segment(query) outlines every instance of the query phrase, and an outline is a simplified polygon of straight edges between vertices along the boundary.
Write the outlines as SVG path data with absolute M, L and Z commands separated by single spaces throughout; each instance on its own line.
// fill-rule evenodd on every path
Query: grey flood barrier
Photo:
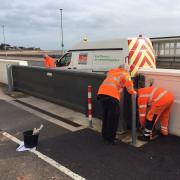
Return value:
M 100 85 L 105 77 L 105 75 L 103 74 L 92 73 L 72 71 L 66 70 L 50 69 L 38 67 L 34 67 L 12 66 L 13 81 L 14 89 L 45 99 L 78 111 L 87 114 L 88 89 L 88 85 L 92 85 L 92 96 L 93 116 L 99 118 L 102 116 L 101 112 L 101 108 L 99 103 L 97 100 L 96 94 Z
M 102 110 L 99 102 L 97 99 L 97 92 L 100 85 L 105 78 L 105 74 L 101 74 L 88 72 L 81 72 L 64 70 L 54 69 L 50 69 L 38 67 L 33 67 L 17 66 L 12 66 L 13 85 L 14 90 L 18 90 L 56 103 L 67 107 L 83 113 L 87 115 L 88 99 L 88 85 L 92 85 L 92 113 L 93 117 L 102 118 Z M 124 130 L 128 127 L 127 123 L 131 125 L 131 97 L 126 95 L 128 93 L 124 90 L 124 95 L 125 95 L 120 104 L 121 108 L 121 112 L 120 129 Z

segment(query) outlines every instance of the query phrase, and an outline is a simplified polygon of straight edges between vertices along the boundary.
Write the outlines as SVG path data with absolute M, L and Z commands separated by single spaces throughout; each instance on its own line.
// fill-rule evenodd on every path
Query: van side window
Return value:
M 72 53 L 69 53 L 65 54 L 58 62 L 57 60 L 56 66 L 59 67 L 68 66 L 69 65 L 71 61 Z

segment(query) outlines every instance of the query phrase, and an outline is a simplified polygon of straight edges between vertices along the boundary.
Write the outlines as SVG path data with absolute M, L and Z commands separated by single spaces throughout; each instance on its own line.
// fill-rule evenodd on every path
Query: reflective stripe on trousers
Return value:
M 168 135 L 168 128 L 164 126 L 161 126 L 161 133 L 164 135 Z
M 152 130 L 150 130 L 146 128 L 144 130 L 144 134 L 143 132 L 144 136 L 149 137 L 147 136 L 152 136 Z

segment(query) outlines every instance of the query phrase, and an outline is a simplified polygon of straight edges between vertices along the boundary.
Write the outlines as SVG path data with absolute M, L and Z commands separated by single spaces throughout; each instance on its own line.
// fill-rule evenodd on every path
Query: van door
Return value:
M 128 52 L 126 47 L 126 49 L 120 50 L 111 50 L 101 51 L 97 51 L 93 52 L 93 71 L 107 71 L 112 68 L 118 67 L 120 65 L 125 63 L 125 57 L 126 57 Z
M 74 57 L 74 65 L 73 63 L 74 67 L 75 67 L 80 70 L 88 70 L 92 71 L 92 52 L 88 51 L 77 51 L 72 53 L 74 53 L 73 59 Z
M 60 58 L 60 60 L 56 62 L 56 67 L 60 67 L 62 69 L 71 69 L 73 65 L 72 57 L 72 53 L 70 52 L 69 52 L 65 54 Z

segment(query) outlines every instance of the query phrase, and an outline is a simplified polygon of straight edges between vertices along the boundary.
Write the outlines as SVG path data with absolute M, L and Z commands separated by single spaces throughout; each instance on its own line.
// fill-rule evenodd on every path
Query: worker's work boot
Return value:
M 145 127 L 143 131 L 143 135 L 138 137 L 139 140 L 144 141 L 150 141 L 152 138 L 152 132 L 153 122 L 147 119 L 146 118 Z
M 147 142 L 151 140 L 150 137 L 151 136 L 140 135 L 142 136 L 138 136 L 138 140 L 143 141 L 147 141 Z
M 139 140 L 144 141 L 150 141 L 152 138 L 152 130 L 147 128 L 145 128 L 143 132 L 143 135 L 138 137 Z
M 160 136 L 160 132 L 155 129 L 152 131 L 151 141 L 152 140 L 153 140 Z

